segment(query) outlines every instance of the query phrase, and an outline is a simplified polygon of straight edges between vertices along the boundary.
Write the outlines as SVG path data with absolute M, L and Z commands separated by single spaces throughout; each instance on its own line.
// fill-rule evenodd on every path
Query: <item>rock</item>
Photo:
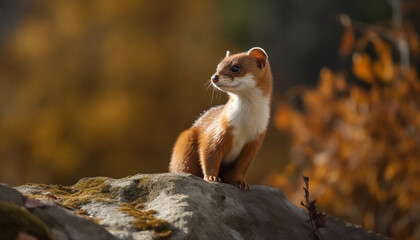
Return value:
M 291 239 L 304 240 L 311 239 L 311 228 L 307 222 L 308 216 L 306 212 L 289 202 L 281 190 L 262 186 L 251 186 L 251 191 L 244 192 L 231 185 L 209 183 L 189 174 L 180 174 L 167 173 L 163 174 L 141 174 L 120 179 L 102 178 L 86 178 L 71 186 L 43 185 L 28 185 L 17 187 L 18 192 L 13 189 L 4 185 L 0 185 L 0 202 L 13 203 L 41 220 L 50 229 L 54 239 L 175 239 Z M 319 230 L 320 239 L 387 239 L 382 236 L 339 220 L 327 217 L 327 227 Z M 39 204 L 28 201 L 19 192 L 43 202 Z M 31 232 L 20 231 L 27 234 Z
M 35 206 L 31 202 L 27 208 L 25 203 L 33 201 L 24 196 L 16 190 L 3 184 L 0 184 L 0 214 L 2 221 L 0 221 L 0 229 L 4 229 L 0 233 L 0 239 L 15 239 L 9 236 L 16 236 L 21 233 L 30 235 L 40 240 L 49 239 L 63 240 L 74 239 L 83 239 L 112 240 L 116 238 L 102 227 L 89 220 L 85 219 L 62 207 L 50 202 L 43 203 Z M 8 208 L 15 212 L 13 215 L 7 213 Z M 23 239 L 33 239 L 31 238 L 20 238 Z

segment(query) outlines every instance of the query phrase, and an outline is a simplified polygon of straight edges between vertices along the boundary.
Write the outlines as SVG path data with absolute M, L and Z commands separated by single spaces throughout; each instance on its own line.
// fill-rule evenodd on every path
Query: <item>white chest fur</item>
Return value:
M 231 126 L 233 126 L 233 148 L 228 152 L 223 161 L 225 163 L 230 163 L 237 158 L 245 144 L 253 140 L 266 130 L 269 120 L 270 111 L 269 106 L 270 99 L 262 94 L 262 92 L 259 88 L 254 86 L 252 90 L 242 94 L 229 94 L 233 101 L 228 105 L 227 112 L 227 117 Z

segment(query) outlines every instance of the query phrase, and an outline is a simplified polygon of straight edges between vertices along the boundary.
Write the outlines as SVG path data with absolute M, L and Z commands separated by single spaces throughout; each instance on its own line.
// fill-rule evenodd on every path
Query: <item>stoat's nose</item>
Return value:
M 219 80 L 219 76 L 216 74 L 215 74 L 211 77 L 211 81 L 214 83 L 217 83 Z

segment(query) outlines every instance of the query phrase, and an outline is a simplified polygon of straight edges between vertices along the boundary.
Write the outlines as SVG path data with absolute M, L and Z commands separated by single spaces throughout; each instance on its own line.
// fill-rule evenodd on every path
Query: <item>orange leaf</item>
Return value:
M 378 56 L 378 60 L 373 63 L 372 67 L 375 74 L 380 80 L 386 83 L 387 83 L 391 82 L 394 78 L 395 73 L 392 58 L 391 48 L 388 43 L 379 38 L 376 38 L 373 42 L 375 50 Z
M 370 58 L 368 54 L 364 53 L 357 53 L 353 54 L 353 72 L 355 76 L 368 83 L 372 84 L 375 80 L 374 73 L 373 75 L 372 68 L 372 63 Z
M 350 55 L 353 50 L 353 49 L 355 42 L 355 35 L 353 27 L 350 25 L 348 26 L 346 26 L 343 34 L 341 38 L 339 53 L 342 56 L 346 56 Z

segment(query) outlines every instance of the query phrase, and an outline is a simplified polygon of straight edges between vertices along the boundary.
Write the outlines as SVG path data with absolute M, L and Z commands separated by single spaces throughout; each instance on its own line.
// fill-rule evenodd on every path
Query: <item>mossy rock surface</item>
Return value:
M 92 202 L 92 201 L 101 202 L 112 202 L 114 197 L 109 190 L 109 185 L 105 182 L 110 178 L 100 177 L 94 178 L 85 178 L 81 180 L 75 184 L 71 186 L 54 185 L 40 184 L 28 184 L 39 187 L 41 191 L 34 194 L 28 194 L 28 196 L 32 198 L 39 199 L 53 200 L 65 207 L 72 210 L 74 209 L 78 209 L 82 206 Z
M 19 191 L 36 198 L 53 200 L 63 206 L 61 210 L 69 212 L 76 212 L 80 215 L 79 219 L 94 225 L 98 226 L 95 221 L 113 235 L 115 239 L 133 240 L 148 239 L 169 239 L 173 240 L 192 239 L 286 239 L 306 240 L 310 238 L 311 229 L 307 221 L 308 217 L 307 213 L 290 202 L 281 190 L 262 186 L 251 185 L 251 191 L 247 192 L 242 191 L 231 185 L 209 183 L 189 174 L 181 174 L 167 173 L 163 174 L 141 174 L 120 179 L 102 178 L 86 178 L 71 186 L 41 185 L 29 185 L 18 187 Z M 325 240 L 340 239 L 355 239 L 379 240 L 387 238 L 353 225 L 327 216 L 327 227 L 319 230 L 320 237 Z M 50 219 L 37 215 L 49 228 L 54 227 L 52 222 L 63 222 L 64 220 Z M 34 212 L 43 210 L 38 208 Z
M 126 231 L 132 231 L 142 239 L 152 238 L 153 239 L 160 239 L 169 237 L 172 231 L 169 224 L 164 220 L 156 217 L 156 210 L 144 209 L 145 204 L 143 203 L 154 197 L 149 188 L 147 183 L 150 177 L 138 175 L 134 177 L 129 177 L 122 179 L 114 179 L 102 177 L 88 178 L 82 179 L 72 186 L 37 184 L 28 184 L 27 186 L 18 188 L 30 198 L 53 201 L 83 217 L 104 226 L 110 232 L 120 237 L 124 236 Z
M 40 202 L 27 197 L 18 191 L 4 184 L 0 184 L 0 239 L 18 239 L 31 239 L 36 239 L 40 240 L 47 239 L 63 240 L 74 239 L 107 240 L 113 240 L 117 238 L 104 229 L 105 228 L 89 220 L 82 218 L 51 201 L 46 201 Z M 43 188 L 38 186 L 20 186 L 19 189 L 26 190 L 22 192 L 36 192 L 41 193 Z

